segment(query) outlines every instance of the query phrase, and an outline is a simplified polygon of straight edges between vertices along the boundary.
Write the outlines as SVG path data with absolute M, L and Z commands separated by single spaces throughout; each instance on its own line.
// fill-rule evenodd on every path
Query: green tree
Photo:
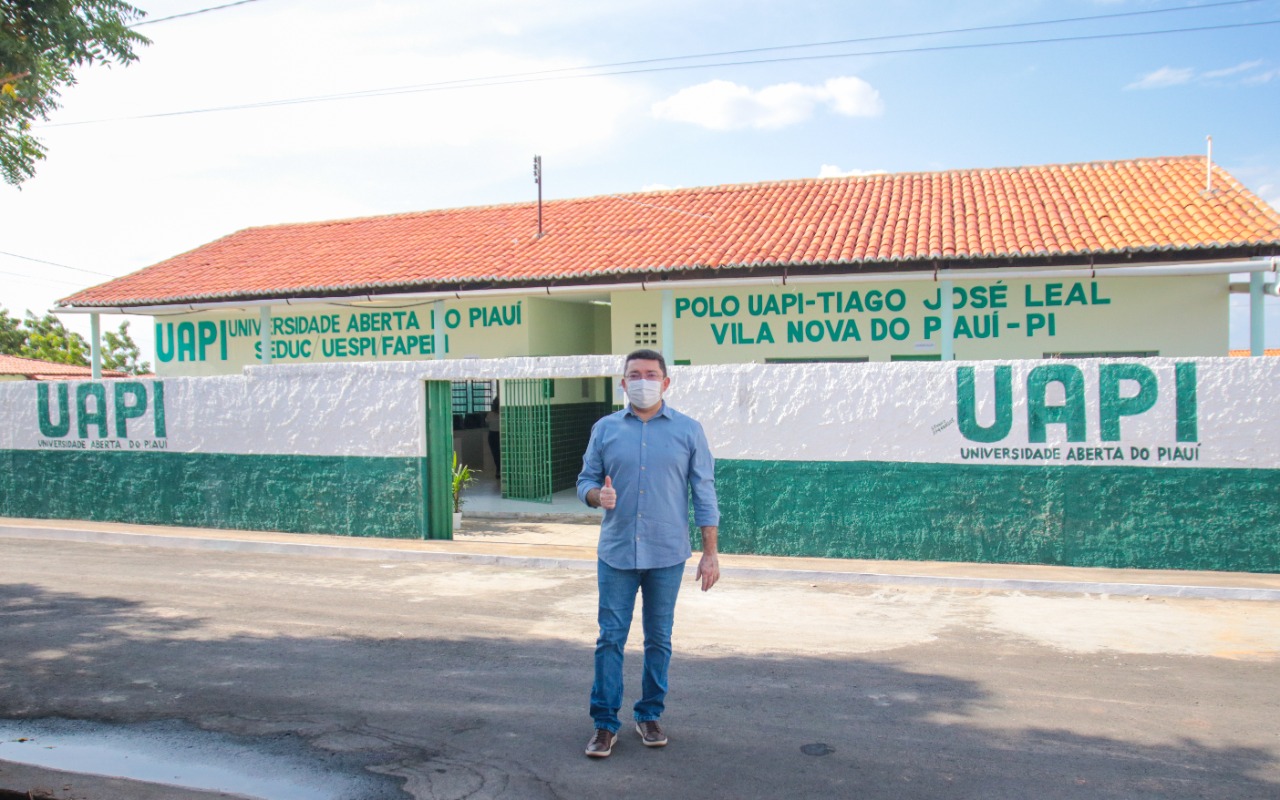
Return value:
M 30 133 L 32 123 L 45 120 L 58 107 L 61 90 L 76 83 L 75 69 L 96 64 L 127 64 L 137 59 L 133 49 L 150 41 L 127 26 L 145 13 L 122 0 L 0 0 L 0 170 L 6 182 L 16 186 L 34 175 L 36 161 L 45 157 L 45 147 Z
M 102 368 L 122 371 L 132 376 L 150 372 L 150 362 L 140 361 L 141 350 L 128 333 L 129 322 L 125 321 L 120 324 L 118 332 L 107 331 L 103 333 Z
M 89 365 L 89 345 L 80 334 L 68 330 L 59 319 L 50 313 L 40 319 L 28 310 L 24 321 L 25 341 L 20 356 L 53 362 L 85 366 Z
M 26 339 L 26 335 L 22 328 L 22 323 L 20 319 L 9 314 L 6 308 L 0 306 L 0 354 L 19 356 Z

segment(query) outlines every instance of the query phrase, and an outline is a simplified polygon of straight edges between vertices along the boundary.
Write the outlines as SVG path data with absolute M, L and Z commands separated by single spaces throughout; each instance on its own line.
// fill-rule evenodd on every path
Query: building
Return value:
M 1257 304 L 1273 282 L 1280 249 L 1280 214 L 1202 156 L 1093 163 L 885 175 L 734 185 L 554 201 L 540 209 L 529 203 L 247 229 L 60 301 L 64 312 L 155 314 L 158 375 L 233 374 L 250 364 L 607 354 L 650 345 L 677 363 L 935 360 L 1117 355 L 1222 356 L 1228 352 L 1228 274 L 1248 272 Z
M 620 354 L 642 345 L 662 349 L 674 365 L 678 406 L 704 420 L 717 460 L 724 552 L 1270 571 L 1280 569 L 1279 510 L 1270 500 L 1280 479 L 1280 435 L 1269 422 L 1280 373 L 1275 358 L 1227 358 L 1230 275 L 1244 272 L 1258 322 L 1280 259 L 1280 215 L 1204 158 L 1189 157 L 740 185 L 557 201 L 539 209 L 525 204 L 249 229 L 65 299 L 63 311 L 155 315 L 159 379 L 83 386 L 0 386 L 0 408 L 14 423 L 1 433 L 0 511 L 10 515 L 411 537 L 449 536 L 448 467 L 453 451 L 492 476 L 481 425 L 491 397 L 502 397 L 503 497 L 546 500 L 572 485 L 591 423 L 612 407 Z M 1257 325 L 1251 354 L 1264 351 Z

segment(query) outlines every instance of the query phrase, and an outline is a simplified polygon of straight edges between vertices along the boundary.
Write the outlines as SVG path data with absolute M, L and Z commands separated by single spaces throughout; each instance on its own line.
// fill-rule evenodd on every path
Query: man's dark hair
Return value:
M 624 376 L 631 361 L 636 360 L 654 360 L 659 362 L 663 377 L 667 376 L 667 367 L 664 356 L 660 352 L 650 349 L 638 349 L 627 355 L 624 364 Z

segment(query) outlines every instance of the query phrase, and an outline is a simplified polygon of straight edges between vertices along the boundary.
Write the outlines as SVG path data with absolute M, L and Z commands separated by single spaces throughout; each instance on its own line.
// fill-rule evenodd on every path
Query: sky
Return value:
M 88 68 L 38 134 L 50 153 L 20 190 L 0 183 L 0 305 L 15 314 L 50 311 L 60 297 L 155 263 L 245 227 L 533 200 L 532 156 L 543 156 L 544 199 L 881 171 L 929 171 L 1201 154 L 1212 135 L 1214 160 L 1274 207 L 1280 208 L 1280 23 L 1280 4 L 1280 0 L 1089 0 L 949 2 L 945 0 L 596 0 L 250 0 L 242 4 L 137 27 L 153 41 L 129 67 Z M 231 0 L 140 0 L 150 20 L 205 9 Z M 153 362 L 154 342 L 148 318 L 103 315 L 104 330 L 131 319 L 131 332 Z M 1231 347 L 1248 347 L 1247 295 L 1232 297 Z M 1280 298 L 1267 298 L 1267 345 L 1280 348 Z M 68 327 L 88 334 L 87 316 L 64 315 Z

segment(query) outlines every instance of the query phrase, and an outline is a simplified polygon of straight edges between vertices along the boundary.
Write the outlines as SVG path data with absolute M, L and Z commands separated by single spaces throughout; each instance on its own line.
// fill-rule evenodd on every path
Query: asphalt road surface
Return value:
M 318 766 L 343 780 L 363 781 L 359 800 L 386 798 L 985 798 L 1280 798 L 1280 602 L 1055 595 L 929 588 L 727 580 L 705 595 L 687 581 L 678 604 L 665 749 L 648 749 L 626 728 L 612 758 L 596 761 L 582 755 L 592 729 L 587 710 L 594 638 L 594 575 L 589 572 L 174 550 L 15 539 L 0 541 L 0 722 L 21 725 L 73 720 L 111 729 L 160 731 L 197 749 L 207 734 Z M 639 621 L 628 652 L 628 704 L 638 688 Z

